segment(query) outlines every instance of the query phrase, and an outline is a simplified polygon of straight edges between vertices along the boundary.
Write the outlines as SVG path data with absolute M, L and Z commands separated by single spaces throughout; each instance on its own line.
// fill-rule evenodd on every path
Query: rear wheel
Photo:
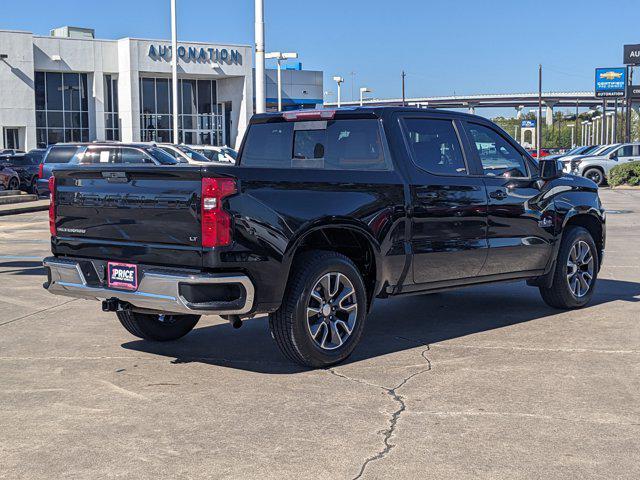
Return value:
M 38 196 L 38 190 L 37 181 L 37 177 L 34 177 L 31 182 L 29 189 L 31 194 L 34 194 Z
M 270 315 L 269 323 L 272 335 L 283 354 L 293 361 L 305 366 L 317 368 L 325 367 L 341 362 L 352 353 L 362 334 L 366 316 L 366 292 L 361 275 L 354 263 L 346 256 L 333 252 L 314 251 L 302 254 L 297 260 L 292 268 L 292 274 L 280 309 Z
M 20 184 L 19 179 L 15 178 L 11 178 L 8 184 L 8 190 L 19 190 L 19 186 Z
M 580 308 L 586 305 L 592 297 L 596 282 L 599 268 L 597 251 L 594 240 L 588 231 L 581 227 L 574 227 L 569 229 L 563 238 L 556 262 L 553 283 L 549 288 L 541 286 L 540 290 L 543 300 L 549 305 L 556 308 L 567 309 Z
M 605 181 L 604 173 L 598 168 L 590 168 L 584 172 L 583 176 L 591 180 L 599 186 L 603 185 Z
M 200 316 L 194 315 L 158 314 L 146 314 L 126 310 L 116 312 L 120 322 L 128 332 L 137 337 L 148 340 L 159 341 L 170 341 L 178 339 L 182 337 L 191 331 L 199 321 Z

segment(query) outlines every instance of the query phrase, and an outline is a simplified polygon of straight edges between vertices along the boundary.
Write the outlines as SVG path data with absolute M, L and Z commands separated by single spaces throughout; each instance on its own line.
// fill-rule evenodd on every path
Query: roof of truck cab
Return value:
M 293 110 L 281 112 L 272 112 L 256 114 L 252 117 L 251 122 L 256 122 L 260 123 L 266 121 L 281 118 L 286 114 L 292 115 L 299 114 L 308 114 L 324 112 L 335 112 L 334 117 L 349 116 L 368 116 L 381 118 L 388 115 L 396 113 L 426 113 L 440 115 L 444 115 L 451 117 L 486 120 L 486 118 L 476 115 L 467 113 L 444 109 L 392 106 L 361 106 L 356 107 L 325 108 L 317 109 L 309 109 Z M 310 119 L 302 119 L 299 121 L 312 120 Z

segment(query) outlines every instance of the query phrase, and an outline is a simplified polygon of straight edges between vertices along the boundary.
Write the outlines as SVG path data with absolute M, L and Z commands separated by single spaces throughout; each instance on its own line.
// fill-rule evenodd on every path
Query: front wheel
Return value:
M 591 169 L 587 169 L 584 173 L 583 176 L 593 181 L 596 185 L 601 186 L 604 184 L 605 178 L 603 173 L 600 169 L 596 168 L 589 168 Z
M 304 366 L 316 368 L 323 368 L 343 361 L 352 353 L 362 334 L 365 321 L 367 304 L 365 287 L 360 272 L 348 257 L 334 252 L 315 251 L 305 253 L 296 259 L 281 307 L 268 318 L 272 335 L 283 354 L 291 360 Z
M 589 302 L 593 294 L 599 268 L 599 260 L 595 243 L 590 233 L 582 227 L 573 227 L 566 232 L 562 240 L 556 263 L 552 285 L 548 287 L 540 286 L 540 292 L 544 301 L 549 305 L 556 308 L 567 309 L 581 308 Z
M 176 340 L 184 336 L 192 330 L 199 321 L 200 316 L 196 315 L 160 314 L 147 314 L 126 310 L 116 312 L 118 319 L 128 332 L 135 336 L 146 340 L 159 341 L 169 341 Z

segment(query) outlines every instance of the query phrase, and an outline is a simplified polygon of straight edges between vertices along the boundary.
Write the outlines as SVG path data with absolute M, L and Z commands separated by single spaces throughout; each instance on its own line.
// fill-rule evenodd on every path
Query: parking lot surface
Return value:
M 349 361 L 330 370 L 305 371 L 287 362 L 276 349 L 264 317 L 250 320 L 238 331 L 218 317 L 205 317 L 191 334 L 171 344 L 149 343 L 130 336 L 111 314 L 101 312 L 99 303 L 53 296 L 42 290 L 43 272 L 40 260 L 50 252 L 46 211 L 0 218 L 0 479 L 98 478 L 177 479 L 196 478 L 480 478 L 503 479 L 574 478 L 640 478 L 640 190 L 602 190 L 602 198 L 609 212 L 606 257 L 592 305 L 582 310 L 566 312 L 551 309 L 542 302 L 537 290 L 519 282 L 376 302 L 361 343 Z

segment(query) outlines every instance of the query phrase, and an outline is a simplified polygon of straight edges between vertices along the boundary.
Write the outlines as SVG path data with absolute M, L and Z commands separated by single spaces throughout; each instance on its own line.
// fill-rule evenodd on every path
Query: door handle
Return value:
M 489 193 L 489 196 L 494 199 L 501 200 L 507 198 L 507 194 L 505 191 L 501 190 L 496 190 Z

